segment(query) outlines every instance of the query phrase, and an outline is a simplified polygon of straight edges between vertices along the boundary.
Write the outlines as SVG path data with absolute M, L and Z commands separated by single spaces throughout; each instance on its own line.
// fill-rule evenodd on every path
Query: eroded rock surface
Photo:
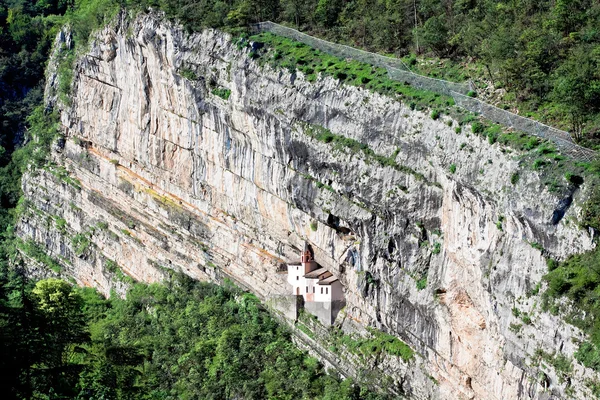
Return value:
M 551 315 L 540 312 L 534 289 L 548 269 L 539 247 L 558 259 L 592 247 L 591 239 L 574 222 L 582 194 L 579 190 L 561 222 L 553 225 L 553 214 L 562 197 L 548 192 L 533 171 L 519 168 L 519 155 L 477 136 L 455 133 L 457 122 L 447 117 L 434 120 L 398 100 L 322 77 L 311 84 L 300 74 L 259 65 L 228 35 L 211 29 L 194 35 L 148 14 L 131 21 L 125 18 L 100 32 L 88 51 L 76 63 L 71 104 L 60 106 L 65 145 L 53 148 L 51 168 L 29 172 L 22 185 L 30 207 L 17 228 L 21 237 L 39 242 L 79 284 L 94 286 L 105 293 L 126 288 L 119 270 L 135 279 L 150 282 L 162 279 L 168 270 L 178 270 L 202 280 L 231 279 L 266 300 L 289 292 L 281 264 L 297 258 L 305 239 L 312 243 L 317 261 L 339 277 L 344 286 L 347 305 L 337 320 L 347 332 L 372 326 L 398 336 L 418 353 L 409 364 L 394 357 L 346 362 L 317 341 L 305 340 L 322 359 L 348 375 L 360 375 L 360 368 L 386 371 L 375 377 L 410 398 L 467 399 L 564 398 L 567 393 L 580 400 L 590 396 L 584 382 L 590 373 L 578 365 L 568 381 L 534 359 L 536 350 L 573 354 L 580 333 Z M 367 144 L 374 153 L 394 161 L 386 165 L 365 152 L 314 139 L 321 129 Z M 529 325 L 514 315 L 513 308 L 530 316 Z M 214 88 L 231 90 L 228 100 L 218 96 Z M 509 177 L 520 170 L 520 181 L 513 187 Z M 49 103 L 57 102 L 51 84 L 48 89 Z

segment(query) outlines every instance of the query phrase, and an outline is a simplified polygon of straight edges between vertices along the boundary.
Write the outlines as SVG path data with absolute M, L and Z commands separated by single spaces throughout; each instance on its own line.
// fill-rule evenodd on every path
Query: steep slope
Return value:
M 114 288 L 121 292 L 129 277 L 149 282 L 162 279 L 168 270 L 180 270 L 199 280 L 232 279 L 265 300 L 292 291 L 285 280 L 285 262 L 297 259 L 305 239 L 312 244 L 317 261 L 338 276 L 345 288 L 346 307 L 337 320 L 346 332 L 361 331 L 369 325 L 399 336 L 419 354 L 409 364 L 393 356 L 344 359 L 326 345 L 312 342 L 319 354 L 347 374 L 361 377 L 361 370 L 377 367 L 391 375 L 375 377 L 376 383 L 413 398 L 476 398 L 481 399 L 589 397 L 584 381 L 592 374 L 577 365 L 568 379 L 540 362 L 540 355 L 559 351 L 570 358 L 576 348 L 571 338 L 581 336 L 554 316 L 539 312 L 536 286 L 547 269 L 541 249 L 557 259 L 592 247 L 591 237 L 574 223 L 581 192 L 575 188 L 560 196 L 547 190 L 535 172 L 522 167 L 519 155 L 477 136 L 456 133 L 457 122 L 446 116 L 436 120 L 394 99 L 324 78 L 309 84 L 301 74 L 261 66 L 227 34 L 210 30 L 191 35 L 155 16 L 144 15 L 130 21 L 124 17 L 98 34 L 89 51 L 76 61 L 70 106 L 59 104 L 64 139 L 54 145 L 51 167 L 30 171 L 22 182 L 28 207 L 17 229 L 20 236 L 38 243 L 63 266 L 60 273 L 107 293 Z M 575 201 L 559 224 L 552 224 L 554 210 L 571 195 Z M 50 104 L 56 103 L 55 75 L 50 76 L 47 92 Z M 510 179 L 516 170 L 521 177 L 514 187 Z

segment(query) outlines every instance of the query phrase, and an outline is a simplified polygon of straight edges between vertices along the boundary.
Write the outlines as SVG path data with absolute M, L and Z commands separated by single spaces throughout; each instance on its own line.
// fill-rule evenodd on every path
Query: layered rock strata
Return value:
M 290 293 L 282 264 L 297 258 L 305 239 L 312 245 L 317 260 L 342 281 L 347 304 L 336 322 L 347 332 L 363 331 L 368 325 L 398 336 L 417 352 L 408 364 L 397 357 L 342 357 L 327 347 L 325 339 L 303 337 L 320 358 L 346 375 L 361 376 L 361 371 L 377 368 L 383 372 L 372 380 L 410 398 L 521 399 L 590 398 L 586 380 L 594 376 L 577 364 L 568 380 L 538 356 L 559 351 L 571 358 L 576 346 L 571 339 L 582 335 L 552 315 L 541 312 L 536 286 L 548 269 L 541 252 L 559 259 L 593 247 L 589 236 L 574 223 L 585 188 L 560 195 L 548 192 L 536 172 L 523 168 L 521 155 L 476 136 L 456 132 L 457 122 L 449 117 L 432 120 L 427 113 L 413 110 L 398 98 L 386 97 L 324 77 L 310 83 L 299 73 L 273 69 L 249 57 L 249 49 L 228 35 L 211 29 L 195 35 L 149 14 L 130 20 L 124 17 L 97 34 L 89 50 L 76 61 L 70 105 L 59 104 L 63 137 L 53 148 L 51 166 L 29 172 L 22 183 L 28 207 L 18 227 L 19 236 L 42 246 L 78 284 L 93 286 L 107 294 L 113 289 L 123 293 L 128 277 L 148 282 L 162 280 L 172 269 L 202 280 L 231 280 L 266 300 Z M 574 202 L 560 222 L 551 220 L 563 197 L 573 195 Z M 47 95 L 51 104 L 56 102 L 51 73 Z M 531 322 L 523 323 L 512 310 L 527 314 Z M 521 177 L 515 186 L 509 181 L 516 171 Z

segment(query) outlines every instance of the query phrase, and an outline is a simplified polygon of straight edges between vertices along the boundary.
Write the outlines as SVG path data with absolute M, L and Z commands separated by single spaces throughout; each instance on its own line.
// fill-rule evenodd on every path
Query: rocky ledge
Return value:
M 557 259 L 593 247 L 589 236 L 574 223 L 586 189 L 550 194 L 535 171 L 524 167 L 520 154 L 476 136 L 457 132 L 458 122 L 447 116 L 432 120 L 427 112 L 416 111 L 396 98 L 383 96 L 324 77 L 309 83 L 301 73 L 273 69 L 250 58 L 249 49 L 227 34 L 213 30 L 192 34 L 152 14 L 129 19 L 124 16 L 95 36 L 88 51 L 76 60 L 70 105 L 57 102 L 55 65 L 49 68 L 48 101 L 59 109 L 64 137 L 53 147 L 51 165 L 29 172 L 23 180 L 27 208 L 18 226 L 18 234 L 32 246 L 39 246 L 59 264 L 54 271 L 108 294 L 112 289 L 122 293 L 131 278 L 148 282 L 161 280 L 173 269 L 205 281 L 229 279 L 266 300 L 291 293 L 281 266 L 298 257 L 305 240 L 310 243 L 320 264 L 339 278 L 347 303 L 335 323 L 347 335 L 372 327 L 399 337 L 416 352 L 410 362 L 392 355 L 356 357 L 327 345 L 328 330 L 307 323 L 297 337 L 327 364 L 350 376 L 365 377 L 364 372 L 378 367 L 382 374 L 369 374 L 375 384 L 415 399 L 438 398 L 507 399 L 590 398 L 585 382 L 590 373 L 577 364 L 568 379 L 540 360 L 540 354 L 574 354 L 573 338 L 582 334 L 539 309 L 539 284 L 547 269 L 541 250 Z M 551 218 L 566 196 L 575 200 L 559 222 Z M 70 42 L 63 32 L 57 42 L 57 49 Z M 513 185 L 510 177 L 517 171 L 521 179 Z

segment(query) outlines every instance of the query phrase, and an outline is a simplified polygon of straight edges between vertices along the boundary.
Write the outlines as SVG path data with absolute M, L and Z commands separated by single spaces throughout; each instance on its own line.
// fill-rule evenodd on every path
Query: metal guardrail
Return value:
M 398 69 L 409 71 L 409 69 L 400 59 L 384 56 L 343 45 L 330 42 L 305 34 L 294 29 L 290 28 L 268 21 L 255 24 L 253 26 L 257 31 L 264 32 L 268 32 L 295 40 L 334 56 L 343 59 L 349 58 L 369 64 L 384 68 L 391 67 Z
M 425 90 L 446 95 L 452 97 L 456 105 L 470 111 L 478 114 L 494 122 L 553 142 L 561 152 L 571 157 L 585 161 L 590 161 L 598 155 L 595 151 L 583 147 L 576 144 L 569 133 L 546 125 L 536 121 L 499 108 L 467 95 L 475 89 L 472 82 L 460 83 L 433 78 L 413 73 L 402 60 L 373 53 L 347 46 L 330 42 L 305 34 L 294 29 L 277 24 L 270 21 L 253 24 L 254 29 L 259 32 L 268 32 L 292 39 L 336 57 L 343 59 L 351 59 L 383 68 L 387 70 L 389 78 Z
M 452 93 L 455 92 L 461 93 L 466 95 L 473 90 L 473 85 L 470 83 L 457 83 L 429 77 L 413 73 L 409 71 L 401 70 L 391 67 L 387 67 L 388 75 L 390 79 L 406 83 L 418 88 L 446 95 L 452 97 Z

